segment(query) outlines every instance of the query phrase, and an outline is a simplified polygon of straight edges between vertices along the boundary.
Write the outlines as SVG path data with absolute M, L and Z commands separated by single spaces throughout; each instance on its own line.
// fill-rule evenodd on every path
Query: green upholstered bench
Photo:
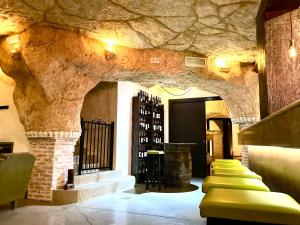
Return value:
M 214 162 L 221 163 L 234 163 L 241 164 L 241 161 L 240 161 L 236 159 L 215 159 Z
M 212 166 L 217 165 L 221 165 L 219 166 L 226 165 L 241 165 L 241 162 L 237 160 L 235 161 L 213 161 L 211 164 Z
M 267 192 L 271 190 L 261 181 L 262 180 L 247 178 L 229 177 L 213 176 L 209 176 L 207 177 L 206 177 L 202 185 L 202 192 L 206 193 L 210 190 L 214 188 L 220 188 L 237 189 L 254 190 L 261 191 L 265 191 Z
M 220 169 L 216 169 L 212 171 L 212 175 L 214 176 L 231 177 L 249 178 L 262 180 L 262 177 L 254 172 L 246 170 L 236 170 Z
M 27 153 L 14 153 L 10 154 L 0 154 L 0 204 L 5 204 L 10 202 L 15 209 L 16 204 L 16 200 L 20 199 L 24 199 L 25 195 L 26 195 L 27 189 L 35 159 L 31 154 Z
M 213 163 L 210 165 L 214 168 L 215 167 L 230 168 L 245 168 L 249 169 L 248 168 L 240 164 L 236 164 L 220 163 Z
M 248 190 L 226 189 L 215 188 L 209 191 L 202 200 L 200 207 L 200 216 L 207 219 L 207 225 L 235 225 L 269 224 L 300 225 L 300 206 L 291 196 L 281 193 L 256 191 Z
M 211 170 L 220 169 L 235 170 L 251 171 L 246 167 L 241 165 L 225 166 L 225 168 L 222 164 L 222 166 L 218 165 L 216 165 L 212 167 Z

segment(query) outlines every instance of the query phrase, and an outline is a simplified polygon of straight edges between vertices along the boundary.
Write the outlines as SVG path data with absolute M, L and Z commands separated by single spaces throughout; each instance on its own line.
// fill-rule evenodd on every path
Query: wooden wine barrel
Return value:
M 192 164 L 191 153 L 190 144 L 178 143 L 166 143 L 165 146 L 166 169 L 166 173 L 167 181 L 168 186 L 179 187 L 183 186 L 184 183 L 189 183 L 191 182 L 192 174 Z

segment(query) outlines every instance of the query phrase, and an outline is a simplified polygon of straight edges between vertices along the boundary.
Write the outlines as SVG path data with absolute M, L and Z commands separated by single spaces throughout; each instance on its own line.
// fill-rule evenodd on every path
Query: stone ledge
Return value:
M 63 131 L 26 131 L 26 136 L 29 138 L 79 138 L 81 135 L 81 131 L 74 131 L 69 132 Z
M 300 129 L 300 99 L 290 105 L 265 118 L 259 122 L 239 132 L 238 137 L 238 141 L 240 145 L 251 145 L 270 146 L 274 146 L 292 148 L 300 148 L 300 141 L 299 137 Z
M 75 185 L 75 189 L 71 190 L 65 190 L 59 189 L 53 190 L 53 204 L 59 204 L 57 205 L 66 204 L 71 204 L 103 195 L 118 192 L 129 190 L 134 188 L 135 182 L 135 176 L 118 176 L 111 179 L 105 179 L 105 180 L 93 183 L 89 183 L 80 185 Z M 80 175 L 83 176 L 85 175 Z
M 233 124 L 250 124 L 248 125 L 254 124 L 260 121 L 260 117 L 256 116 L 251 116 L 253 117 L 247 116 L 248 117 L 244 116 L 246 117 L 239 117 L 231 118 Z

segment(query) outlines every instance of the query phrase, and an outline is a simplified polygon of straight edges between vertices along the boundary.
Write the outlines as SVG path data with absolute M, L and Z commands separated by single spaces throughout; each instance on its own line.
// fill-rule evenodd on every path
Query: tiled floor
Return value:
M 199 204 L 203 196 L 200 188 L 189 192 L 171 193 L 164 193 L 150 192 L 138 194 L 127 192 L 117 193 L 99 197 L 76 204 L 61 206 L 26 206 L 20 207 L 14 210 L 4 209 L 0 209 L 0 225 L 153 225 L 205 225 L 205 219 L 201 219 L 199 213 Z M 194 185 L 201 187 L 201 180 L 192 180 Z

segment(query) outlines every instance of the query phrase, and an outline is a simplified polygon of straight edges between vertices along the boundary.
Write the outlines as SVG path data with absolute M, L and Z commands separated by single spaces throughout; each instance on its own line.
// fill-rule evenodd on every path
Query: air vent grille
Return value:
M 190 67 L 206 67 L 207 63 L 207 59 L 205 58 L 197 57 L 185 56 L 185 66 Z

